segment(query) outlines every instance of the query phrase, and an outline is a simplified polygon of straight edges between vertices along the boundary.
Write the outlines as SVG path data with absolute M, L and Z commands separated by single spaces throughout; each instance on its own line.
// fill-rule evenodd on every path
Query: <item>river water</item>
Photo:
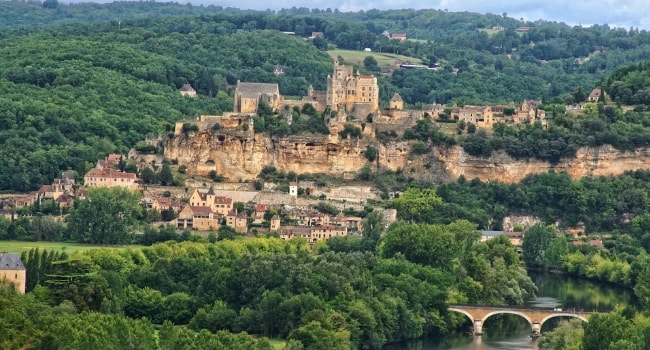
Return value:
M 538 288 L 537 297 L 527 302 L 527 306 L 534 307 L 573 309 L 607 311 L 635 303 L 633 291 L 608 284 L 598 283 L 566 276 L 528 272 Z M 518 315 L 495 315 L 486 320 L 483 325 L 484 334 L 480 337 L 471 336 L 471 322 L 467 320 L 467 330 L 447 335 L 443 338 L 425 338 L 406 343 L 388 344 L 383 350 L 511 350 L 532 350 L 537 349 L 537 342 L 530 338 L 531 328 L 527 321 Z M 541 334 L 552 330 L 562 318 L 555 318 L 544 323 Z

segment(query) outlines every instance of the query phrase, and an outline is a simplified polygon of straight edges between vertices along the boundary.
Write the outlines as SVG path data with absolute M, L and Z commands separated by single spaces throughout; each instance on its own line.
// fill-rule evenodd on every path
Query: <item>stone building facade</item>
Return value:
M 241 82 L 238 80 L 235 92 L 234 101 L 234 113 L 256 113 L 261 102 L 264 103 L 274 110 L 278 110 L 282 104 L 283 98 L 280 94 L 278 84 Z
M 17 291 L 24 294 L 26 291 L 26 274 L 27 270 L 18 254 L 8 253 L 0 253 L 0 280 L 7 282 L 15 287 Z
M 368 114 L 377 112 L 379 108 L 379 89 L 376 76 L 371 76 L 361 75 L 358 73 L 354 74 L 352 66 L 339 65 L 338 60 L 334 60 L 334 64 L 333 75 L 327 77 L 327 105 L 332 111 L 342 112 L 360 117 L 364 117 Z

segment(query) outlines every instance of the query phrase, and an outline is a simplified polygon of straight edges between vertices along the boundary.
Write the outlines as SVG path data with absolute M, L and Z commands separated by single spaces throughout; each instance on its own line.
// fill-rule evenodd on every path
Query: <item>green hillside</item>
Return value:
M 232 110 L 232 99 L 227 93 L 227 86 L 240 80 L 247 81 L 279 82 L 282 94 L 291 95 L 305 94 L 310 83 L 321 89 L 332 64 L 328 57 L 300 39 L 269 31 L 218 34 L 210 33 L 213 23 L 208 20 L 201 22 L 186 17 L 142 23 L 121 23 L 121 29 L 110 24 L 96 26 L 86 25 L 55 27 L 21 35 L 11 35 L 0 41 L 0 118 L 4 127 L 0 134 L 0 159 L 5 165 L 0 172 L 0 189 L 23 191 L 33 190 L 59 176 L 61 170 L 72 169 L 83 175 L 88 165 L 110 152 L 125 152 L 148 135 L 163 134 L 171 123 L 201 114 L 216 114 Z M 195 99 L 181 97 L 177 90 L 184 83 L 191 83 L 201 95 Z M 179 33 L 176 26 L 185 24 L 192 20 L 194 30 L 205 34 Z M 273 67 L 278 63 L 286 65 L 285 76 L 273 76 Z

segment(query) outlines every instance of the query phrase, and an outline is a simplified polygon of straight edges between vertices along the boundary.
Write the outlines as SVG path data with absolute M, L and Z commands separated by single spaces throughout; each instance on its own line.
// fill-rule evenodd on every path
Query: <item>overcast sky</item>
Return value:
M 538 19 L 561 22 L 571 25 L 578 25 L 607 24 L 628 29 L 634 27 L 641 29 L 650 29 L 650 1 L 646 0 L 502 0 L 495 1 L 491 0 L 310 0 L 268 0 L 264 1 L 256 0 L 188 0 L 192 3 L 212 4 L 227 7 L 262 10 L 270 9 L 277 10 L 282 8 L 299 7 L 333 9 L 337 8 L 341 11 L 355 11 L 373 9 L 401 9 L 405 8 L 422 9 L 446 9 L 454 12 L 463 11 L 498 14 L 507 13 L 509 17 L 534 21 Z M 183 0 L 175 0 L 183 4 Z

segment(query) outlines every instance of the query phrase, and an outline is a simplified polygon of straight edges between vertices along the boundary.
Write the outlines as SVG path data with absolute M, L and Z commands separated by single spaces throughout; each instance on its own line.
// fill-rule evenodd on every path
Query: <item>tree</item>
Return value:
M 378 153 L 377 149 L 372 146 L 368 146 L 366 150 L 364 155 L 368 161 L 372 162 L 375 161 Z
M 164 186 L 169 186 L 173 184 L 174 177 L 173 176 L 170 165 L 166 163 L 164 163 L 158 177 L 159 177 L 160 184 Z
M 539 340 L 538 346 L 539 350 L 550 350 L 579 349 L 579 347 L 584 335 L 583 322 L 578 319 L 573 319 L 569 321 L 561 321 L 553 331 L 545 333 Z
M 398 212 L 398 216 L 405 220 L 411 220 L 421 222 L 432 222 L 436 215 L 436 212 L 442 207 L 443 202 L 434 189 L 427 189 L 409 188 L 398 198 L 394 200 L 391 204 Z
M 532 267 L 548 267 L 549 262 L 548 253 L 548 249 L 553 239 L 553 232 L 551 228 L 547 227 L 540 223 L 539 223 L 532 226 L 524 235 L 522 245 L 523 259 L 527 266 Z
M 89 189 L 87 199 L 79 201 L 78 207 L 73 210 L 68 217 L 68 230 L 71 238 L 77 242 L 97 244 L 126 244 L 131 242 L 133 229 L 142 215 L 143 210 L 140 204 L 140 193 L 118 187 L 112 188 L 100 187 Z
M 307 324 L 296 329 L 289 334 L 289 341 L 299 341 L 302 345 L 304 350 L 347 350 L 351 348 L 350 339 L 350 332 L 346 330 L 333 330 L 324 328 L 320 322 L 316 321 L 312 321 Z
M 364 59 L 364 67 L 370 71 L 379 71 L 378 63 L 374 56 L 366 56 Z
M 156 177 L 154 171 L 148 166 L 147 165 L 140 173 L 140 179 L 146 184 L 152 184 L 156 182 Z
M 614 312 L 607 314 L 595 314 L 590 317 L 589 321 L 584 328 L 584 335 L 581 349 L 586 350 L 617 349 L 621 349 L 611 345 L 623 339 L 626 334 L 626 330 L 632 326 L 631 322 L 627 320 L 618 312 Z

